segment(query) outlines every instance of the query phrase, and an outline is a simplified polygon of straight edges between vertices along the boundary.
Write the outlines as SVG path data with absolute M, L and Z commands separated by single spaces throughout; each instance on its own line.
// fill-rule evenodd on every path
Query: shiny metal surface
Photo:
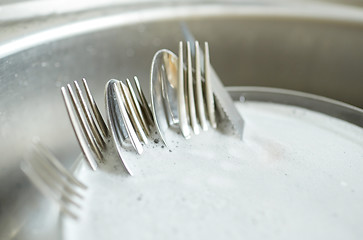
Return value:
M 151 68 L 150 86 L 151 100 L 151 108 L 156 128 L 163 142 L 167 145 L 167 142 L 165 138 L 165 133 L 169 126 L 174 126 L 179 123 L 178 112 L 177 104 L 171 104 L 178 102 L 177 85 L 177 76 L 178 72 L 177 63 L 177 57 L 174 53 L 169 50 L 164 49 L 158 51 L 153 57 Z
M 152 110 L 158 132 L 165 144 L 167 144 L 166 135 L 166 129 L 170 126 L 177 125 L 183 136 L 188 140 L 191 136 L 190 126 L 193 130 L 194 134 L 198 135 L 199 131 L 198 121 L 204 131 L 208 130 L 207 115 L 211 128 L 217 128 L 216 120 L 214 99 L 215 97 L 220 107 L 221 115 L 226 117 L 220 120 L 226 122 L 222 125 L 226 128 L 234 130 L 237 135 L 242 138 L 244 123 L 242 118 L 234 106 L 232 99 L 226 91 L 220 79 L 210 65 L 209 50 L 208 43 L 205 42 L 204 54 L 200 48 L 198 41 L 194 41 L 191 46 L 189 41 L 185 44 L 181 40 L 179 43 L 178 56 L 169 50 L 164 49 L 159 51 L 154 55 L 151 68 L 151 77 L 150 81 Z M 188 30 L 187 30 L 186 38 L 194 38 Z M 186 45 L 187 49 L 185 54 L 183 45 Z M 194 60 L 194 66 L 191 60 L 192 56 Z M 193 76 L 192 72 L 196 73 Z
M 301 107 L 325 114 L 351 123 L 360 127 L 363 127 L 363 109 L 338 101 L 328 98 L 313 94 L 277 88 L 261 87 L 254 87 L 242 86 L 240 87 L 227 87 L 227 89 L 232 98 L 237 101 L 250 101 L 271 102 Z
M 197 135 L 200 133 L 199 126 L 197 120 L 194 92 L 192 68 L 192 62 L 191 49 L 190 42 L 187 42 L 187 88 L 188 96 L 189 114 L 191 126 L 195 135 Z
M 195 41 L 195 45 L 192 45 L 192 54 L 195 55 L 196 69 L 196 76 L 197 98 L 198 105 L 202 106 L 201 101 L 201 83 L 200 76 L 201 76 L 199 64 L 204 63 L 203 73 L 205 80 L 205 88 L 204 92 L 207 110 L 210 122 L 213 128 L 216 128 L 215 114 L 214 107 L 213 95 L 214 94 L 216 101 L 217 109 L 219 109 L 220 126 L 222 125 L 225 132 L 230 131 L 243 140 L 244 120 L 235 107 L 232 99 L 225 90 L 223 83 L 213 68 L 210 64 L 209 50 L 209 46 L 207 42 L 205 42 L 204 55 L 202 54 L 203 52 L 195 38 L 186 25 L 182 25 L 182 30 L 187 41 Z M 203 129 L 206 130 L 204 107 L 199 107 L 198 110 L 198 115 Z M 213 85 L 213 93 L 212 95 L 212 89 L 211 85 Z
M 151 135 L 151 127 L 154 124 L 151 115 L 151 111 L 147 102 L 143 91 L 141 88 L 137 77 L 134 77 L 133 81 L 136 91 L 128 78 L 125 83 L 115 79 L 111 79 L 106 83 L 105 92 L 106 114 L 109 127 L 112 139 L 111 144 L 115 146 L 119 157 L 124 164 L 127 171 L 132 175 L 125 162 L 122 157 L 122 152 L 126 150 L 121 148 L 128 148 L 130 142 L 136 152 L 139 154 L 143 154 L 143 147 L 142 143 L 146 145 L 149 143 L 148 137 Z
M 199 42 L 195 41 L 191 45 L 189 41 L 185 44 L 187 47 L 185 62 L 184 57 L 183 42 L 179 43 L 178 67 L 179 71 L 178 82 L 178 97 L 179 123 L 182 134 L 186 137 L 190 137 L 189 128 L 189 124 L 194 130 L 194 134 L 196 131 L 196 122 L 197 118 L 203 130 L 208 130 L 207 121 L 207 115 L 209 118 L 209 123 L 212 128 L 216 128 L 214 97 L 212 90 L 210 75 L 210 67 L 209 50 L 207 42 L 205 41 L 204 56 L 201 60 L 200 54 L 201 50 L 199 47 Z M 215 86 L 212 87 L 216 87 L 214 91 L 216 98 L 220 97 L 220 90 L 225 91 L 225 88 L 219 89 Z M 194 67 L 191 60 L 192 56 L 194 60 L 195 65 Z M 202 88 L 202 76 L 204 80 L 204 84 Z M 188 90 L 183 90 L 185 85 Z M 192 71 L 196 71 L 193 77 Z M 198 113 L 198 119 L 196 116 L 196 110 Z M 195 92 L 193 86 L 195 83 Z
M 45 196 L 59 204 L 60 210 L 74 219 L 78 219 L 76 212 L 80 209 L 83 198 L 82 190 L 86 190 L 87 186 L 74 177 L 71 172 L 64 168 L 60 162 L 46 146 L 39 142 L 34 142 L 33 151 L 29 154 L 21 164 L 21 168 L 28 177 L 29 179 Z M 75 161 L 81 161 L 79 159 Z
M 184 61 L 183 54 L 184 56 L 183 46 L 183 42 L 179 42 L 179 46 L 178 63 L 177 67 L 172 67 L 178 69 L 178 78 L 177 83 L 178 81 L 177 91 L 178 101 L 169 103 L 171 105 L 176 105 L 178 110 L 179 126 L 180 129 L 183 136 L 187 139 L 191 138 L 190 130 L 187 117 L 186 93 L 186 91 L 184 90 L 185 86 L 184 73 L 185 75 L 184 68 Z
M 28 28 L 26 37 L 21 34 L 8 34 L 0 46 L 0 150 L 1 154 L 0 169 L 0 239 L 61 239 L 56 207 L 40 196 L 31 185 L 18 166 L 32 138 L 38 137 L 49 146 L 59 159 L 65 159 L 64 163 L 69 165 L 78 157 L 79 149 L 66 114 L 59 87 L 71 81 L 85 76 L 92 85 L 96 101 L 102 102 L 106 79 L 120 79 L 138 74 L 141 86 L 145 86 L 149 78 L 151 60 L 154 53 L 161 48 L 166 48 L 176 51 L 175 43 L 183 37 L 179 27 L 179 20 L 185 20 L 197 39 L 209 42 L 214 67 L 226 86 L 264 86 L 291 89 L 321 95 L 349 103 L 358 107 L 363 107 L 363 69 L 360 65 L 363 61 L 363 11 L 359 9 L 343 8 L 335 8 L 320 6 L 295 7 L 282 4 L 248 4 L 240 3 L 220 5 L 216 3 L 207 5 L 176 5 L 165 8 L 154 5 L 144 7 L 141 11 L 137 10 L 105 16 L 101 13 L 78 18 L 70 16 L 65 17 L 66 21 L 58 22 L 48 18 L 46 24 L 41 23 L 42 28 Z M 32 26 L 30 20 L 25 26 Z M 315 105 L 305 105 L 309 108 Z
M 121 90 L 123 96 L 125 100 L 125 102 L 126 108 L 131 120 L 133 128 L 134 128 L 138 138 L 140 142 L 144 142 L 142 143 L 147 144 L 148 142 L 145 131 L 144 130 L 139 117 L 138 116 L 137 110 L 135 106 L 132 101 L 132 98 L 129 90 L 125 83 L 120 82 Z M 137 148 L 134 150 L 138 150 Z
M 118 158 L 121 160 L 127 172 L 132 176 L 132 172 L 129 168 L 125 160 L 122 156 L 122 144 L 124 144 L 126 140 L 133 141 L 138 140 L 135 132 L 132 126 L 129 118 L 126 112 L 126 108 L 122 99 L 120 95 L 117 95 L 117 91 L 120 91 L 118 87 L 119 81 L 115 79 L 110 79 L 106 84 L 105 96 L 106 108 L 106 113 L 108 124 L 110 128 L 110 135 L 113 141 L 112 144 L 115 146 Z M 117 120 L 122 119 L 122 122 Z
M 87 80 L 83 79 L 84 88 L 87 89 L 88 98 L 88 104 L 85 101 L 81 90 L 76 80 L 74 83 L 77 93 L 77 97 L 75 96 L 74 91 L 71 85 L 67 83 L 67 87 L 61 87 L 61 91 L 69 118 L 80 147 L 90 167 L 94 170 L 96 170 L 98 165 L 98 161 L 102 161 L 103 157 L 102 150 L 106 150 L 106 141 L 109 132 L 106 126 L 102 116 L 99 111 L 96 102 L 94 101 L 86 81 Z M 89 109 L 87 105 L 94 106 Z M 96 125 L 97 121 L 98 128 Z

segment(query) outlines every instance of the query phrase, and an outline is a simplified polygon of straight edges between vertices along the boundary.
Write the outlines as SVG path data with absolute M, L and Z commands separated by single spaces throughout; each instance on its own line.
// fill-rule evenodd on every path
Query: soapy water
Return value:
M 301 108 L 271 103 L 235 102 L 245 121 L 244 141 L 211 129 L 187 140 L 173 131 L 168 131 L 168 139 L 173 139 L 167 147 L 161 148 L 163 142 L 155 140 L 145 147 L 144 154 L 138 155 L 133 151 L 125 151 L 123 156 L 134 173 L 133 177 L 122 174 L 112 174 L 107 171 L 91 171 L 84 163 L 77 177 L 89 186 L 82 209 L 79 213 L 80 221 L 64 218 L 64 239 L 122 239 L 224 239 L 259 238 L 278 239 L 340 239 L 344 238 L 355 239 L 363 235 L 362 225 L 363 221 L 363 129 L 340 120 Z

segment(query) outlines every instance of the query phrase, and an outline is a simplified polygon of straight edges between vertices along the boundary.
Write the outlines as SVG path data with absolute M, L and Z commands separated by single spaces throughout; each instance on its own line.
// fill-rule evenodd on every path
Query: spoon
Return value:
M 156 128 L 164 144 L 167 145 L 167 142 L 165 138 L 165 133 L 169 126 L 176 126 L 179 122 L 179 117 L 177 104 L 178 100 L 177 87 L 178 89 L 178 57 L 172 52 L 166 49 L 162 49 L 155 54 L 152 62 L 150 83 L 151 97 L 151 106 Z

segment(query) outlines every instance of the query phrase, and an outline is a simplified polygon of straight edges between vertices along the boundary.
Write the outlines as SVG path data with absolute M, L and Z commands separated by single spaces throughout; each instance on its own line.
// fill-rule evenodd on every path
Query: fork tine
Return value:
M 121 112 L 122 119 L 125 124 L 127 132 L 130 137 L 131 142 L 134 147 L 139 154 L 143 153 L 143 149 L 141 144 L 132 125 L 124 104 L 125 100 L 123 94 L 121 94 L 121 82 L 113 83 L 113 87 L 117 101 L 118 106 Z
M 143 111 L 145 115 L 149 126 L 153 126 L 154 124 L 154 122 L 150 108 L 140 85 L 138 78 L 135 75 L 134 77 L 134 82 L 137 88 L 137 90 L 139 97 L 141 101 L 141 106 L 144 111 Z
M 68 202 L 77 207 L 80 208 L 80 206 L 77 202 L 72 199 L 73 196 L 77 197 L 81 199 L 83 198 L 81 194 L 76 191 L 73 187 L 88 188 L 83 184 L 82 184 L 70 173 L 61 165 L 57 158 L 53 155 L 49 149 L 48 149 L 38 141 L 34 141 L 32 149 L 32 153 L 27 156 L 22 164 L 21 168 L 31 180 L 34 180 L 36 185 L 43 193 L 65 205 L 65 201 Z M 80 183 L 80 186 L 74 183 Z
M 82 91 L 81 90 L 76 80 L 74 83 L 76 90 L 79 102 L 81 106 L 87 122 L 94 137 L 97 143 L 102 149 L 105 147 L 105 143 L 99 131 L 96 126 L 96 124 L 89 110 L 83 97 Z
M 57 203 L 62 211 L 67 214 L 74 219 L 78 219 L 78 217 L 74 212 L 70 210 L 66 203 L 56 195 L 54 191 L 37 173 L 32 167 L 28 160 L 24 160 L 21 164 L 21 168 L 22 170 L 29 179 L 36 187 L 37 189 L 47 197 L 48 197 Z
M 195 105 L 194 93 L 193 86 L 193 79 L 192 68 L 191 49 L 190 43 L 188 40 L 187 45 L 187 82 L 188 92 L 189 114 L 192 127 L 194 134 L 198 135 L 199 133 L 199 127 L 197 121 Z
M 71 195 L 74 195 L 82 199 L 83 197 L 77 192 L 69 185 L 67 180 L 63 178 L 60 175 L 53 166 L 49 164 L 49 163 L 44 155 L 39 155 L 38 153 L 37 159 L 33 159 L 31 162 L 33 168 L 42 179 L 55 190 L 61 193 L 62 197 L 63 197 L 68 201 L 77 206 L 80 207 L 80 205 L 71 199 Z
M 67 84 L 67 88 L 72 100 L 73 106 L 77 115 L 78 119 L 81 124 L 81 126 L 89 144 L 94 153 L 97 155 L 98 159 L 102 159 L 102 155 L 100 150 L 97 145 L 92 134 L 91 130 L 90 130 L 85 118 L 84 113 L 79 105 L 79 103 L 76 99 L 76 97 L 70 84 Z
M 204 66 L 205 78 L 205 87 L 206 99 L 208 114 L 210 122 L 212 127 L 215 128 L 217 127 L 215 115 L 215 110 L 213 92 L 211 84 L 210 73 L 210 64 L 209 47 L 208 42 L 205 42 L 204 60 L 205 68 Z
M 70 94 L 73 105 L 78 118 L 87 139 L 87 140 L 95 154 L 97 155 L 98 159 L 102 159 L 102 155 L 93 137 L 91 130 L 90 131 L 89 126 L 87 123 L 85 119 L 84 114 L 79 105 L 79 103 L 76 99 L 75 95 L 72 88 L 70 84 L 67 84 L 68 91 Z
M 72 183 L 84 189 L 87 189 L 87 186 L 81 182 L 71 174 L 61 165 L 57 159 L 49 149 L 48 149 L 42 144 L 38 141 L 34 143 L 35 145 L 34 149 L 40 154 L 44 155 L 49 162 L 49 163 L 53 165 L 54 167 L 60 174 L 66 178 Z
M 178 73 L 178 90 L 177 88 L 178 94 L 178 103 L 179 121 L 179 125 L 182 133 L 185 138 L 187 139 L 191 137 L 189 128 L 188 123 L 186 111 L 185 95 L 184 88 L 184 72 L 183 51 L 183 42 L 180 41 L 179 44 Z
M 71 100 L 67 92 L 65 87 L 62 87 L 61 90 L 64 101 L 66 106 L 67 112 L 69 117 L 77 139 L 78 141 L 82 151 L 86 158 L 90 166 L 93 170 L 97 170 L 97 162 L 94 158 L 92 151 L 88 145 L 88 141 L 84 136 L 82 129 L 84 127 L 77 119 L 77 114 L 73 107 L 72 106 Z
M 109 135 L 109 131 L 106 124 L 92 95 L 88 86 L 87 82 L 85 78 L 83 78 L 82 81 L 87 94 L 87 97 L 91 107 L 93 110 L 94 115 L 99 126 L 102 132 L 104 137 L 108 137 Z
M 126 101 L 125 105 L 126 105 L 127 108 L 129 113 L 130 119 L 134 127 L 134 128 L 144 143 L 147 144 L 148 142 L 147 138 L 142 127 L 140 122 L 137 116 L 134 105 L 132 104 L 131 95 L 130 91 L 129 90 L 124 83 L 120 82 L 122 92 Z
M 199 42 L 195 40 L 195 57 L 196 57 L 195 61 L 196 81 L 196 90 L 197 104 L 198 116 L 201 126 L 204 131 L 208 130 L 208 128 L 205 113 L 203 96 L 201 78 L 201 65 Z
M 143 113 L 139 102 L 136 96 L 136 94 L 133 88 L 129 79 L 127 79 L 127 85 L 132 98 L 131 97 L 132 102 L 136 109 L 137 116 L 143 127 L 143 129 L 149 137 L 150 133 L 149 128 Z
M 125 117 L 121 113 L 121 109 L 117 106 L 119 106 L 116 94 L 114 85 L 117 84 L 118 80 L 112 79 L 107 82 L 105 90 L 106 98 L 105 97 L 106 105 L 106 109 L 107 117 L 110 129 L 110 134 L 113 139 L 114 145 L 115 143 L 117 153 L 126 170 L 131 176 L 133 175 L 127 164 L 124 160 L 122 156 L 122 147 L 123 141 L 125 141 L 127 136 L 129 139 L 129 135 L 125 125 L 126 123 L 123 121 L 119 121 Z M 122 102 L 119 104 L 123 104 Z

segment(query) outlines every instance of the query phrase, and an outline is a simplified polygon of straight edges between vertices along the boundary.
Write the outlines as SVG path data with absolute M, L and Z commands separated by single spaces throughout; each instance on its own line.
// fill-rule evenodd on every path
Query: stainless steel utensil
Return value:
M 212 120 L 213 116 L 212 103 L 209 102 L 213 100 L 211 91 L 210 82 L 213 86 L 213 92 L 215 96 L 218 108 L 216 109 L 220 110 L 220 116 L 226 120 L 223 127 L 231 127 L 234 133 L 242 139 L 243 137 L 244 121 L 242 117 L 234 106 L 233 101 L 227 91 L 226 91 L 222 82 L 213 68 L 209 63 L 209 51 L 208 44 L 206 44 L 204 58 L 202 53 L 203 53 L 198 44 L 195 44 L 192 48 L 189 52 L 199 60 L 196 60 L 197 65 L 200 61 L 198 55 L 202 57 L 201 61 L 204 62 L 205 67 L 204 69 L 206 77 L 206 98 L 207 100 L 208 114 L 213 126 L 213 122 Z M 195 39 L 186 24 L 181 24 L 183 34 L 186 41 L 195 42 Z
M 74 131 L 83 153 L 90 166 L 93 170 L 97 170 L 98 161 L 102 161 L 103 157 L 102 151 L 106 151 L 106 143 L 109 136 L 109 131 L 98 108 L 96 103 L 93 98 L 85 79 L 81 80 L 87 93 L 88 105 L 85 101 L 81 90 L 77 82 L 74 80 L 74 84 L 77 94 L 77 98 L 70 84 L 67 84 L 67 90 L 63 86 L 61 90 L 68 114 Z
M 112 79 L 107 82 L 105 90 L 106 100 L 106 109 L 108 122 L 111 130 L 111 135 L 113 139 L 120 158 L 121 156 L 122 146 L 127 146 L 129 141 L 136 151 L 140 154 L 144 151 L 141 142 L 148 143 L 147 137 L 150 136 L 151 128 L 153 122 L 148 104 L 136 76 L 133 80 L 137 90 L 135 92 L 129 79 L 126 80 L 126 84 L 116 79 Z
M 106 85 L 105 94 L 107 118 L 110 130 L 108 128 L 96 104 L 85 79 L 83 79 L 83 85 L 87 93 L 88 105 L 84 98 L 81 89 L 76 81 L 74 83 L 77 94 L 77 98 L 70 84 L 67 85 L 67 90 L 63 86 L 61 89 L 71 123 L 83 153 L 92 169 L 96 170 L 98 164 L 105 160 L 104 156 L 114 155 L 114 146 L 116 146 L 117 155 L 121 160 L 128 173 L 132 175 L 131 171 L 122 157 L 122 145 L 125 146 L 126 142 L 131 141 L 132 145 L 140 155 L 143 151 L 141 141 L 147 144 L 148 142 L 147 138 L 150 134 L 150 128 L 153 123 L 148 105 L 137 78 L 138 77 L 134 77 L 133 81 L 137 90 L 135 92 L 129 79 L 126 80 L 126 84 L 112 78 Z
M 188 111 L 190 122 L 191 125 L 195 134 L 199 134 L 199 129 L 197 125 L 197 121 L 196 110 L 197 110 L 199 122 L 204 132 L 208 129 L 206 117 L 205 105 L 206 105 L 210 123 L 213 128 L 216 128 L 216 124 L 214 100 L 209 74 L 210 64 L 208 43 L 206 41 L 205 44 L 204 69 L 201 65 L 200 58 L 199 42 L 195 40 L 195 49 L 197 49 L 197 54 L 195 54 L 195 78 L 193 78 L 193 72 L 191 48 L 190 42 L 187 42 L 187 60 L 186 67 L 184 67 L 184 59 L 183 42 L 179 42 L 178 71 L 178 106 L 180 122 L 180 128 L 182 133 L 186 139 L 190 137 L 187 112 Z M 204 87 L 202 89 L 202 73 L 203 71 Z M 187 88 L 187 92 L 184 91 L 184 85 Z M 195 81 L 196 91 L 194 91 L 194 83 Z M 196 101 L 194 101 L 194 94 L 196 97 Z M 187 100 L 189 104 L 185 104 Z M 187 80 L 184 82 L 184 77 Z
M 325 5 L 304 1 L 305 7 L 285 1 L 254 2 L 235 1 L 227 3 L 218 0 L 212 4 L 183 2 L 179 4 L 136 4 L 126 8 L 122 3 L 89 11 L 82 9 L 75 14 L 71 13 L 60 15 L 46 6 L 52 3 L 43 0 L 43 8 L 37 8 L 45 15 L 40 17 L 30 11 L 19 11 L 31 2 L 8 5 L 14 10 L 8 16 L 16 18 L 23 12 L 31 15 L 32 19 L 20 19 L 2 24 L 3 31 L 1 35 L 0 84 L 1 167 L 0 196 L 0 239 L 57 239 L 58 228 L 53 228 L 47 202 L 42 201 L 43 196 L 30 186 L 19 166 L 29 139 L 37 135 L 48 144 L 61 159 L 64 165 L 70 165 L 80 152 L 64 111 L 64 102 L 58 97 L 60 85 L 65 84 L 75 77 L 86 76 L 96 102 L 101 103 L 104 98 L 104 82 L 97 79 L 109 79 L 122 73 L 123 78 L 137 72 L 140 80 L 148 79 L 150 74 L 150 59 L 161 46 L 177 52 L 177 41 L 182 39 L 178 22 L 182 18 L 199 40 L 208 39 L 212 49 L 213 66 L 226 86 L 265 86 L 296 90 L 328 97 L 349 103 L 362 108 L 363 104 L 361 91 L 363 84 L 362 77 L 363 41 L 363 10 L 355 7 Z M 338 109 L 303 99 L 288 98 L 282 93 L 278 102 L 296 104 L 318 111 L 322 111 L 351 122 L 362 121 L 362 117 L 347 112 L 343 105 Z M 261 90 L 244 95 L 246 100 L 270 101 L 272 93 L 266 94 Z M 315 230 L 307 226 L 305 230 L 310 233 Z M 142 87 L 147 87 L 146 81 L 140 81 Z M 324 225 L 317 225 L 320 230 Z M 336 208 L 334 200 L 332 208 Z M 240 97 L 236 95 L 235 102 Z M 47 237 L 41 238 L 41 233 Z
M 186 42 L 186 64 L 184 61 L 184 53 L 183 42 L 179 42 L 179 56 L 177 56 L 169 50 L 160 50 L 155 54 L 152 62 L 150 83 L 153 114 L 155 119 L 157 128 L 165 144 L 166 143 L 165 132 L 168 127 L 178 125 L 182 133 L 185 138 L 191 138 L 190 127 L 191 126 L 195 135 L 199 134 L 199 127 L 198 122 L 204 131 L 208 130 L 207 117 L 208 117 L 210 124 L 213 128 L 217 127 L 215 112 L 214 94 L 214 87 L 211 82 L 209 50 L 209 46 L 207 42 L 204 44 L 205 50 L 202 64 L 200 56 L 202 52 L 199 46 L 199 42 L 197 41 L 193 44 Z M 193 46 L 194 51 L 195 67 L 192 63 L 192 53 L 191 46 Z M 219 92 L 226 91 L 222 88 L 217 88 Z M 234 108 L 232 99 L 231 106 L 227 107 L 230 109 Z M 243 129 L 243 124 L 237 126 Z M 223 96 L 224 92 L 219 95 Z
M 78 218 L 74 208 L 81 208 L 80 201 L 84 198 L 79 192 L 79 190 L 86 190 L 87 186 L 81 182 L 76 178 L 65 168 L 62 165 L 49 149 L 38 141 L 36 141 L 33 146 L 33 150 L 24 160 L 21 165 L 21 168 L 33 184 L 47 197 L 55 201 L 63 212 L 75 219 Z

